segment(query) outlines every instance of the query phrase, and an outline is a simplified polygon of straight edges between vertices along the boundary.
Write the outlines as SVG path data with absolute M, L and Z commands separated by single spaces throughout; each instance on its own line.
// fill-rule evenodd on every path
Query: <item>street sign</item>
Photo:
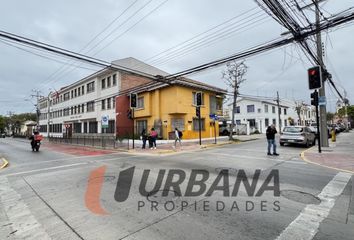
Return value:
M 102 128 L 108 128 L 109 124 L 109 116 L 107 115 L 103 115 L 105 116 L 102 116 L 101 122 Z
M 214 121 L 219 119 L 217 115 L 215 114 L 211 114 L 209 115 L 210 119 L 213 119 Z
M 326 104 L 326 97 L 324 96 L 319 96 L 319 100 L 318 98 L 319 102 L 319 106 L 325 106 Z

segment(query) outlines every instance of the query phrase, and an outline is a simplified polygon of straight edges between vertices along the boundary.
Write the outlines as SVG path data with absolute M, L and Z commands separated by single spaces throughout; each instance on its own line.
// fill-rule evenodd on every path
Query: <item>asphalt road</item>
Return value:
M 133 240 L 188 239 L 354 239 L 354 183 L 353 175 L 309 164 L 300 159 L 300 154 L 306 148 L 296 147 L 279 147 L 279 156 L 266 156 L 266 146 L 264 140 L 260 140 L 191 152 L 160 156 L 147 156 L 122 153 L 91 155 L 75 155 L 64 150 L 56 151 L 45 146 L 37 153 L 32 153 L 28 141 L 10 139 L 0 139 L 0 157 L 5 157 L 10 163 L 9 167 L 0 170 L 0 239 L 129 239 Z M 205 176 L 205 191 L 195 196 L 186 195 L 192 171 L 207 174 L 196 177 L 196 181 Z M 163 179 L 161 188 L 149 196 L 143 196 L 139 190 L 151 191 L 162 175 Z M 176 176 L 170 175 L 172 182 L 180 180 L 181 195 L 177 194 L 179 187 L 171 188 L 165 185 L 168 181 L 167 172 Z M 279 172 L 279 182 L 280 196 L 275 192 L 277 184 L 273 182 Z M 244 180 L 233 196 L 235 181 Z M 140 182 L 144 172 L 147 177 L 146 187 Z M 203 184 L 192 186 L 192 191 L 197 192 Z M 257 169 L 261 172 L 258 181 L 252 176 L 257 175 Z M 121 197 L 130 190 L 126 200 Z M 248 178 L 240 178 L 242 171 Z M 119 173 L 130 173 L 134 170 L 133 175 Z M 116 193 L 117 182 L 120 184 Z M 270 189 L 262 188 L 263 184 Z M 161 191 L 168 188 L 172 191 Z M 245 184 L 246 179 L 250 185 Z

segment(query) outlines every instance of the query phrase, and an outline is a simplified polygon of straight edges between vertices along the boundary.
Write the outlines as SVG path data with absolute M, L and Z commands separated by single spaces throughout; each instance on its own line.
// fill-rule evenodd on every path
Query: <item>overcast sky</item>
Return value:
M 220 0 L 216 1 L 192 0 L 100 0 L 24 1 L 17 0 L 3 1 L 1 3 L 0 30 L 6 31 L 67 49 L 110 61 L 128 57 L 134 57 L 171 73 L 186 69 L 212 60 L 233 54 L 245 49 L 276 38 L 285 31 L 280 25 L 262 11 L 254 1 L 234 0 Z M 39 89 L 44 96 L 52 89 L 57 89 L 82 78 L 100 69 L 94 66 L 51 55 L 28 48 L 24 51 L 0 41 L 0 114 L 6 114 L 9 110 L 16 113 L 34 111 L 35 99 L 31 99 L 32 89 Z M 312 65 L 301 52 L 300 48 L 294 44 L 245 60 L 248 66 L 247 81 L 243 83 L 240 90 L 243 94 L 275 97 L 278 90 L 282 97 L 309 102 L 310 91 L 308 89 L 306 70 Z M 338 29 L 322 34 L 325 48 L 325 62 L 340 90 L 346 89 L 350 102 L 354 103 L 354 82 L 352 78 L 354 71 L 353 59 L 354 55 L 354 24 Z M 221 77 L 222 66 L 188 77 L 220 87 L 227 88 Z M 328 16 L 354 6 L 354 0 L 340 1 L 329 0 L 322 5 L 323 15 Z M 189 42 L 179 45 L 189 39 L 241 14 L 245 14 L 213 30 L 215 35 L 201 35 L 193 41 L 204 39 L 201 46 L 199 42 Z M 334 112 L 337 96 L 327 86 L 328 109 Z M 125 9 L 131 6 L 123 15 L 110 25 Z M 93 39 L 106 28 L 106 32 Z M 177 44 L 178 48 L 166 52 Z M 315 13 L 307 10 L 309 17 Z M 155 56 L 165 50 L 164 54 Z

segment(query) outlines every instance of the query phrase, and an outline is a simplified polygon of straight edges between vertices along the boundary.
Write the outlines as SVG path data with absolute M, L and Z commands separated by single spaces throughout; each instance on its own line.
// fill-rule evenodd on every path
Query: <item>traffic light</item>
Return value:
M 196 115 L 199 119 L 200 115 L 200 107 L 196 107 Z
M 322 73 L 321 68 L 320 66 L 316 66 L 309 69 L 308 70 L 308 74 L 309 88 L 310 90 L 317 89 L 321 88 L 322 86 Z
M 128 110 L 127 111 L 127 117 L 128 119 L 132 119 L 132 110 L 130 109 Z
M 317 91 L 313 91 L 315 92 L 311 93 L 311 105 L 316 106 L 318 106 L 319 102 L 319 98 L 318 93 Z
M 133 93 L 131 93 L 130 96 L 130 108 L 137 108 L 137 94 Z
M 197 92 L 196 95 L 196 106 L 201 106 L 202 104 L 202 93 L 201 92 Z

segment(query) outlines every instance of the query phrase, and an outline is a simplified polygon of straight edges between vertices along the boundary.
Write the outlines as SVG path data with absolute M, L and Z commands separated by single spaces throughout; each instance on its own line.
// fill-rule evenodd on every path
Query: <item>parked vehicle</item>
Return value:
M 307 147 L 312 146 L 310 145 L 315 145 L 315 141 L 316 137 L 309 127 L 303 126 L 288 126 L 290 127 L 285 127 L 281 136 L 280 137 L 280 145 L 283 146 L 286 144 L 294 144 L 303 145 Z
M 5 138 L 6 136 L 6 134 L 5 133 L 1 133 L 0 136 L 0 138 Z

